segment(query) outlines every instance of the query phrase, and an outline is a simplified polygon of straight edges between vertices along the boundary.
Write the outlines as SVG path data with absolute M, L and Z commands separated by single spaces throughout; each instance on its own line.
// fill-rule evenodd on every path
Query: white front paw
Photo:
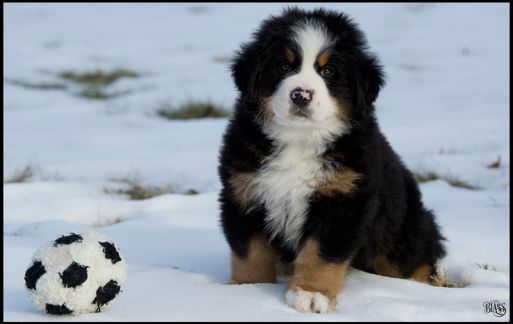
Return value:
M 292 307 L 301 312 L 305 312 L 326 313 L 334 310 L 335 306 L 335 301 L 331 300 L 326 296 L 319 292 L 315 292 L 305 291 L 299 288 L 290 288 L 286 293 L 286 300 L 288 305 Z

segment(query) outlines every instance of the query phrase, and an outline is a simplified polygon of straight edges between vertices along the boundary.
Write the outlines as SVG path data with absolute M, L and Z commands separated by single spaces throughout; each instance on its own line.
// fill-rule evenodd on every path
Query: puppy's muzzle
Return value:
M 298 108 L 303 109 L 307 107 L 312 100 L 313 96 L 313 90 L 305 89 L 298 87 L 291 91 L 290 97 L 292 101 Z
M 310 116 L 310 112 L 308 107 L 313 98 L 313 90 L 306 89 L 300 88 L 302 87 L 298 87 L 292 90 L 290 94 L 290 98 L 293 104 L 290 109 L 291 109 L 291 113 L 295 116 L 307 118 L 311 117 Z

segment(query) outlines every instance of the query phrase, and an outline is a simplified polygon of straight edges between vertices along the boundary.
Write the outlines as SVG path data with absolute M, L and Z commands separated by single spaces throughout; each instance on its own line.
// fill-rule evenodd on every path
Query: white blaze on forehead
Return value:
M 295 28 L 295 34 L 294 39 L 301 50 L 302 60 L 301 70 L 311 68 L 313 69 L 317 56 L 324 50 L 330 46 L 332 42 L 325 29 L 322 25 L 311 21 L 302 24 Z

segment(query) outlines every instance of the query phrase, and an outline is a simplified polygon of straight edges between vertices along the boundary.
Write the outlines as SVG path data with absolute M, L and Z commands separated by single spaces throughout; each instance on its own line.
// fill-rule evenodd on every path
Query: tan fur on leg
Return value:
M 403 277 L 398 270 L 397 270 L 395 265 L 390 262 L 386 256 L 382 255 L 378 255 L 372 259 L 372 266 L 376 274 L 395 278 L 401 278 Z
M 329 299 L 329 310 L 333 310 L 336 306 L 337 296 L 342 287 L 345 274 L 350 262 L 346 261 L 341 263 L 327 262 L 320 257 L 319 245 L 317 241 L 311 239 L 306 242 L 298 254 L 294 263 L 295 268 L 293 276 L 289 284 L 289 292 L 295 292 L 302 295 L 303 299 L 306 292 L 320 293 Z M 310 310 L 297 309 L 301 311 L 311 311 L 324 312 L 315 308 L 315 303 L 319 300 L 314 293 Z M 291 298 L 295 298 L 297 300 L 290 303 L 294 303 L 299 299 L 291 294 Z M 297 304 L 292 306 L 298 308 Z
M 247 255 L 245 258 L 241 258 L 232 252 L 231 258 L 232 274 L 229 284 L 258 283 L 272 283 L 276 282 L 276 270 L 275 265 L 277 257 L 277 252 L 265 239 L 263 235 L 256 235 L 250 240 Z
M 409 279 L 421 282 L 429 283 L 430 281 L 430 277 L 432 273 L 432 267 L 426 264 L 424 264 L 416 269 L 409 277 Z

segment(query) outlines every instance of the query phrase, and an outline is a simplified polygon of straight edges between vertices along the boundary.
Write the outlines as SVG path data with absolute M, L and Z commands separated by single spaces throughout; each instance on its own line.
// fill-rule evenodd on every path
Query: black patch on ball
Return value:
M 103 251 L 107 259 L 110 259 L 113 264 L 117 263 L 117 262 L 121 261 L 121 258 L 113 243 L 107 242 L 99 242 L 99 244 L 103 246 Z
M 25 277 L 24 277 L 27 289 L 34 289 L 35 291 L 37 279 L 38 280 L 45 272 L 46 274 L 46 270 L 41 261 L 35 261 L 32 266 L 26 270 Z
M 73 288 L 80 285 L 86 281 L 88 276 L 87 273 L 87 267 L 74 262 L 66 268 L 60 276 L 62 280 L 63 286 L 69 288 L 69 287 Z
M 71 310 L 67 308 L 64 304 L 59 306 L 59 305 L 46 304 L 46 311 L 48 314 L 55 315 L 65 315 L 70 314 L 73 312 Z
M 115 298 L 115 296 L 119 293 L 121 288 L 120 287 L 115 280 L 110 280 L 105 286 L 97 288 L 96 297 L 92 302 L 92 304 L 96 304 L 97 308 L 96 312 L 101 312 L 100 307 L 106 304 Z
M 55 247 L 59 245 L 67 245 L 76 242 L 82 242 L 83 238 L 81 235 L 73 233 L 70 233 L 70 234 L 66 236 L 62 236 L 58 239 L 54 241 L 54 245 Z

